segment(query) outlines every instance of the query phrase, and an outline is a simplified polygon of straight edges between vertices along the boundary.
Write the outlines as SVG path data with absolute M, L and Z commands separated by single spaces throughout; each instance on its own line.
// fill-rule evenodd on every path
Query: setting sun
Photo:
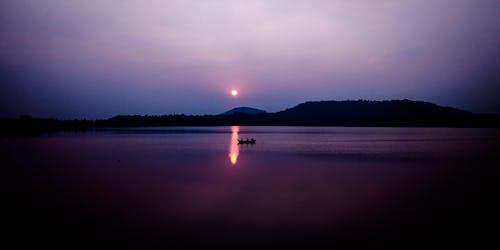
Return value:
M 238 95 L 238 91 L 236 90 L 232 90 L 231 93 L 232 96 L 237 96 Z

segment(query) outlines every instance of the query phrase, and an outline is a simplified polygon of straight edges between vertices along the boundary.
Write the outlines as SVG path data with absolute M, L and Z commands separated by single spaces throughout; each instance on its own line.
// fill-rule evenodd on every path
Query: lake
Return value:
M 24 238 L 29 240 L 16 242 L 21 245 L 35 241 L 39 244 L 94 244 L 114 246 L 170 246 L 174 244 L 226 244 L 230 246 L 255 246 L 269 242 L 294 244 L 361 245 L 403 247 L 416 244 L 437 244 L 486 243 L 497 235 L 487 227 L 497 225 L 495 201 L 497 197 L 500 133 L 498 129 L 434 128 L 360 128 L 338 127 L 234 127 L 167 127 L 106 129 L 83 132 L 59 132 L 30 137 L 1 137 L 2 165 L 2 185 L 5 192 L 3 214 L 7 219 L 3 226 L 9 230 L 4 239 Z M 238 145 L 237 138 L 256 138 L 256 145 Z

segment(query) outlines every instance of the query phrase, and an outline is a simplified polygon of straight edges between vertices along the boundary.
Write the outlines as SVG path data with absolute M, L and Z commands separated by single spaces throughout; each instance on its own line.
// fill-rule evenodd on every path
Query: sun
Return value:
M 232 97 L 233 96 L 237 96 L 238 95 L 238 91 L 233 89 L 231 92 Z

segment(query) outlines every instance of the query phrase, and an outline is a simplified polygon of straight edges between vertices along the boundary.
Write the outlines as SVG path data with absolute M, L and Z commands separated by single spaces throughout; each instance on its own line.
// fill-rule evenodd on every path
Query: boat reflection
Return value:
M 239 126 L 232 126 L 231 128 L 232 132 L 230 144 L 229 153 L 229 157 L 232 164 L 235 165 L 239 154 L 238 139 Z

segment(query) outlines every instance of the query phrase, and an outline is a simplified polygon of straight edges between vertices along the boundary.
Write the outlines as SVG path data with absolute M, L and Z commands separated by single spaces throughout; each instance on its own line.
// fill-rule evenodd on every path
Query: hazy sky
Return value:
M 308 100 L 383 99 L 411 99 L 428 101 L 478 112 L 500 112 L 500 0 L 303 0 L 262 0 L 225 1 L 221 0 L 174 1 L 162 0 L 95 0 L 0 0 L 0 117 L 28 114 L 39 117 L 78 118 L 103 118 L 121 114 L 166 114 L 170 113 L 215 114 L 236 106 L 250 106 L 270 111 L 277 111 Z M 240 92 L 236 99 L 229 94 L 233 87 Z

